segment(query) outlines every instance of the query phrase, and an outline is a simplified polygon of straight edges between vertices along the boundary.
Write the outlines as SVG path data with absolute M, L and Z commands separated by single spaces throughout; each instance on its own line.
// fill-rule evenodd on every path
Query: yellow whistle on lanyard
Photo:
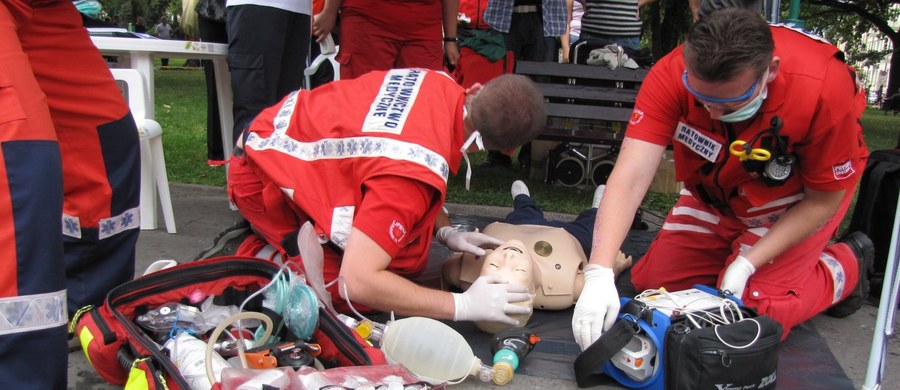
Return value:
M 739 157 L 740 161 L 752 160 L 759 161 L 768 161 L 771 157 L 771 153 L 767 150 L 759 148 L 751 148 L 745 141 L 737 140 L 730 144 L 729 150 L 732 155 Z

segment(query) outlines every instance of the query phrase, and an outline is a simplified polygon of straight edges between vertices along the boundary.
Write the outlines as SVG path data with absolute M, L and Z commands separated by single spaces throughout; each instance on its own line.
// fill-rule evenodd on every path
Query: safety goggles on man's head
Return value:
M 712 107 L 720 108 L 724 110 L 735 110 L 739 108 L 751 98 L 760 84 L 761 79 L 757 79 L 743 95 L 731 98 L 719 98 L 705 95 L 695 90 L 689 85 L 687 79 L 688 73 L 686 69 L 682 76 L 682 82 L 686 89 L 697 99 L 702 103 L 709 108 Z

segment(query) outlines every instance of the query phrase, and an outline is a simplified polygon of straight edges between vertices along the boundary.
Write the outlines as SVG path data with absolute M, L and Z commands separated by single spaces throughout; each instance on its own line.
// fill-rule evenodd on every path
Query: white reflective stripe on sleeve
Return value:
M 846 276 L 843 267 L 839 261 L 826 253 L 822 253 L 819 259 L 829 270 L 833 280 L 833 293 L 832 302 L 833 304 L 839 302 L 844 292 L 846 281 Z
M 720 221 L 720 218 L 710 213 L 700 210 L 688 207 L 676 207 L 672 211 L 673 215 L 680 215 L 689 216 L 708 223 L 717 225 Z
M 343 207 L 338 207 L 333 210 L 331 232 L 330 240 L 339 247 L 343 249 L 345 246 L 352 228 L 353 217 L 355 210 L 355 206 L 341 206 Z
M 712 230 L 700 226 L 694 225 L 685 224 L 669 223 L 664 223 L 662 227 L 663 230 L 676 231 L 689 231 L 701 233 L 713 234 Z
M 778 199 L 758 207 L 754 207 L 747 209 L 747 213 L 753 213 L 761 211 L 768 209 L 780 207 L 790 204 L 798 202 L 804 198 L 804 193 L 799 193 L 794 195 Z
M 68 319 L 67 315 L 66 290 L 61 290 L 57 292 L 13 297 L 0 298 L 0 335 L 23 333 L 38 330 L 52 328 L 66 325 Z

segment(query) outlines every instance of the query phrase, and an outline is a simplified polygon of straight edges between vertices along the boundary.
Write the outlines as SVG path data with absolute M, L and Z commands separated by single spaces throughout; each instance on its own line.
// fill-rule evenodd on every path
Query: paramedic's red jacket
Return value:
M 760 114 L 747 129 L 731 137 L 723 122 L 711 119 L 705 108 L 682 85 L 682 75 L 685 69 L 681 46 L 669 54 L 653 67 L 642 85 L 626 136 L 661 145 L 672 143 L 676 162 L 676 181 L 682 181 L 692 193 L 698 194 L 698 186 L 710 197 L 704 200 L 712 205 L 727 206 L 737 217 L 749 217 L 787 207 L 799 201 L 804 187 L 820 191 L 846 190 L 852 193 L 864 166 L 864 160 L 868 153 L 863 141 L 859 119 L 864 105 L 860 105 L 861 94 L 850 93 L 854 78 L 846 64 L 834 57 L 839 51 L 830 44 L 809 45 L 811 37 L 786 27 L 772 26 L 775 43 L 774 55 L 782 58 L 778 77 L 768 85 L 768 94 L 760 110 Z M 759 132 L 768 128 L 772 117 L 777 115 L 783 119 L 782 136 L 788 137 L 787 150 L 798 158 L 793 174 L 784 185 L 770 187 L 744 170 L 739 159 L 728 152 L 731 141 L 752 139 Z
M 448 175 L 457 171 L 462 155 L 464 89 L 443 73 L 419 69 L 396 69 L 369 73 L 360 78 L 329 83 L 312 91 L 300 90 L 289 95 L 278 104 L 262 112 L 251 124 L 244 145 L 245 157 L 231 168 L 229 183 L 232 198 L 244 215 L 269 242 L 276 245 L 290 232 L 308 219 L 313 221 L 318 233 L 339 248 L 344 245 L 352 227 L 358 228 L 379 244 L 392 258 L 388 270 L 412 278 L 425 268 L 435 218 L 444 202 Z M 338 251 L 326 244 L 325 282 L 336 278 L 340 266 Z

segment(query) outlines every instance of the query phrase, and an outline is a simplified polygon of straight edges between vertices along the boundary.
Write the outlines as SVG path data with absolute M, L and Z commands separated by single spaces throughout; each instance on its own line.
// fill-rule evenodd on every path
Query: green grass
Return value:
M 225 187 L 225 167 L 212 167 L 207 164 L 206 129 L 206 92 L 203 70 L 163 70 L 157 69 L 155 81 L 156 119 L 161 125 L 164 132 L 163 139 L 167 170 L 171 182 L 199 184 Z M 169 67 L 179 67 L 185 60 L 170 59 Z
M 225 169 L 221 167 L 211 167 L 207 165 L 206 139 L 206 100 L 204 76 L 202 70 L 165 70 L 156 71 L 156 118 L 164 129 L 163 141 L 170 181 L 224 187 L 225 183 Z M 527 171 L 477 166 L 486 159 L 484 152 L 471 156 L 473 171 L 470 192 L 465 190 L 465 165 L 461 166 L 458 175 L 450 178 L 448 186 L 448 201 L 452 203 L 487 205 L 511 207 L 512 203 L 509 192 L 510 184 L 517 179 L 525 181 L 536 201 L 547 211 L 576 214 L 588 207 L 592 198 L 593 189 L 565 187 L 527 179 Z M 864 134 L 870 150 L 890 149 L 897 144 L 900 116 L 884 115 L 880 110 L 870 109 L 863 116 Z M 674 204 L 676 196 L 671 194 L 649 193 L 642 204 L 646 209 L 663 214 Z M 184 60 L 171 59 L 169 68 L 179 66 Z

